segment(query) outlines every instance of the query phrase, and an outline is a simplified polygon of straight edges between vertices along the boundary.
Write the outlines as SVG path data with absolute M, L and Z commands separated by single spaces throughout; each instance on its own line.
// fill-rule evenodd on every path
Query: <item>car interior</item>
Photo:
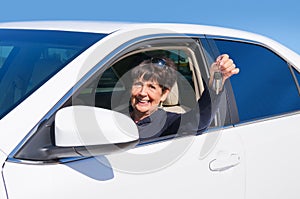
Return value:
M 73 103 L 78 104 L 85 104 L 108 109 L 119 111 L 129 106 L 131 83 L 130 70 L 136 66 L 142 61 L 154 57 L 166 57 L 171 59 L 176 63 L 178 74 L 177 81 L 172 88 L 170 93 L 167 98 L 162 104 L 161 108 L 171 112 L 183 113 L 190 110 L 195 104 L 196 100 L 199 96 L 199 92 L 194 89 L 199 86 L 195 80 L 196 76 L 191 59 L 185 51 L 180 49 L 174 49 L 158 49 L 143 51 L 138 51 L 127 54 L 119 59 L 100 75 L 100 77 L 82 90 L 80 94 L 74 99 Z

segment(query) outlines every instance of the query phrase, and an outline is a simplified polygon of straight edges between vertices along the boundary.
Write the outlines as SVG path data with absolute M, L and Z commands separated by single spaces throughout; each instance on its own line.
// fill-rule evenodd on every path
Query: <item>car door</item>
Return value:
M 299 198 L 299 193 L 297 182 L 300 176 L 300 172 L 296 169 L 300 166 L 298 159 L 300 147 L 298 143 L 300 139 L 299 130 L 300 126 L 299 122 L 300 117 L 299 112 L 300 108 L 299 87 L 299 72 L 286 60 L 262 44 L 255 42 L 231 39 L 209 38 L 209 42 L 214 44 L 221 53 L 228 53 L 234 60 L 236 64 L 240 69 L 240 74 L 234 77 L 230 81 L 232 85 L 238 111 L 239 121 L 233 122 L 235 132 L 240 137 L 245 149 L 246 179 L 246 198 Z
M 220 108 L 210 128 L 203 133 L 199 134 L 177 136 L 173 135 L 158 138 L 141 143 L 132 149 L 105 155 L 95 155 L 90 151 L 89 157 L 49 158 L 46 153 L 45 159 L 40 158 L 39 147 L 53 143 L 55 127 L 55 114 L 50 112 L 49 117 L 40 125 L 32 138 L 4 164 L 4 178 L 9 198 L 98 198 L 102 197 L 109 198 L 181 198 L 185 197 L 194 198 L 243 198 L 245 193 L 245 159 L 240 137 L 235 133 L 235 129 L 226 121 L 228 120 L 226 95 L 224 95 Z M 97 71 L 79 86 L 75 85 L 78 89 L 71 94 L 65 96 L 65 102 L 59 108 L 78 105 L 90 106 L 117 111 L 121 110 L 128 105 L 128 87 L 125 83 L 128 79 L 125 75 L 145 56 L 153 56 L 157 53 L 163 52 L 176 62 L 180 70 L 179 79 L 183 81 L 179 83 L 180 102 L 174 105 L 190 109 L 198 96 L 199 98 L 203 89 L 203 81 L 208 78 L 207 67 L 199 40 L 183 37 L 174 38 L 166 35 L 162 39 L 150 37 L 127 47 L 123 53 L 111 55 L 112 59 L 104 64 L 99 64 Z

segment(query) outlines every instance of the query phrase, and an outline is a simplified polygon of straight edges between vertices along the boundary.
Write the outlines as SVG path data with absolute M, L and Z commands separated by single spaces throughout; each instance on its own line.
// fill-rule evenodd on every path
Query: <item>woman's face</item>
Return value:
M 160 102 L 165 100 L 168 94 L 169 90 L 166 90 L 163 92 L 162 88 L 158 83 L 157 81 L 146 81 L 141 79 L 137 79 L 139 80 L 134 81 L 132 86 L 131 93 L 131 104 L 133 108 L 133 114 L 138 114 L 133 116 L 139 116 L 139 119 L 142 119 L 148 116 L 155 111 L 156 111 L 160 103 Z

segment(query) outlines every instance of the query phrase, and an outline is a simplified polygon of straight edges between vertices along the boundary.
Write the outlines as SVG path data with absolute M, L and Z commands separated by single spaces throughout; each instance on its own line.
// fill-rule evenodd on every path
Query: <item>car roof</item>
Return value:
M 24 29 L 45 30 L 53 30 L 66 31 L 87 32 L 102 33 L 107 34 L 111 33 L 134 24 L 134 23 L 121 22 L 91 21 L 26 21 L 20 22 L 8 22 L 0 23 L 0 28 L 11 29 Z
M 121 31 L 125 31 L 136 30 L 146 28 L 155 28 L 161 31 L 161 33 L 167 32 L 168 33 L 172 32 L 182 34 L 194 34 L 199 35 L 199 34 L 222 37 L 232 37 L 234 38 L 258 42 L 267 46 L 287 60 L 293 65 L 300 71 L 300 55 L 287 48 L 276 41 L 262 35 L 253 33 L 246 31 L 229 28 L 213 26 L 194 24 L 170 23 L 144 23 L 122 22 L 100 21 L 25 21 L 21 22 L 6 22 L 0 23 L 0 29 L 18 29 L 49 30 L 68 31 L 85 32 L 100 33 L 109 34 L 116 33 Z
M 0 23 L 0 28 L 11 29 L 22 29 L 45 30 L 73 31 L 80 32 L 88 32 L 109 34 L 121 30 L 131 29 L 150 28 L 154 28 L 161 29 L 162 31 L 167 29 L 178 33 L 195 34 L 207 34 L 211 35 L 232 36 L 236 36 L 241 35 L 246 38 L 250 36 L 254 37 L 258 37 L 259 35 L 254 36 L 254 34 L 249 32 L 233 29 L 222 27 L 194 24 L 170 23 L 141 23 L 121 22 L 99 21 L 25 21 L 21 22 L 6 22 Z

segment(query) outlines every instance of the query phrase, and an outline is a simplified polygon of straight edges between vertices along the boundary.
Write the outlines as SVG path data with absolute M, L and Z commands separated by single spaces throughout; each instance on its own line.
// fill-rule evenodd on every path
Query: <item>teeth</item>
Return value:
M 150 101 L 148 100 L 142 100 L 138 99 L 138 101 L 142 103 L 146 103 Z

